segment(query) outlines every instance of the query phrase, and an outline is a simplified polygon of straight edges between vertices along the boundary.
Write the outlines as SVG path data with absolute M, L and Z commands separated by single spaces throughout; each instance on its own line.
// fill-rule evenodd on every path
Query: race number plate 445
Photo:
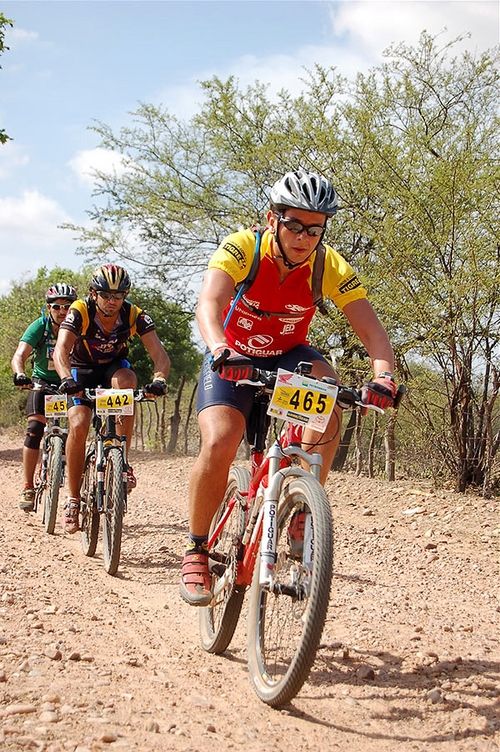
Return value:
M 306 426 L 321 433 L 325 431 L 334 408 L 339 387 L 278 368 L 276 382 L 267 413 L 276 418 L 298 425 Z
M 61 417 L 67 415 L 67 395 L 45 395 L 45 417 Z
M 96 389 L 96 413 L 99 415 L 132 415 L 134 411 L 134 398 L 132 389 Z

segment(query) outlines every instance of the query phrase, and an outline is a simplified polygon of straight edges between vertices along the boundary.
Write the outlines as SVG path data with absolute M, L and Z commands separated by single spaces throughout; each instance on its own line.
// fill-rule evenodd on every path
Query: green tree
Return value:
M 498 85 L 498 52 L 451 57 L 455 43 L 442 45 L 424 32 L 416 48 L 400 45 L 387 51 L 387 63 L 349 83 L 333 70 L 317 66 L 306 75 L 303 94 L 294 98 L 285 90 L 272 100 L 258 82 L 242 92 L 234 79 L 203 82 L 204 100 L 200 112 L 187 123 L 179 122 L 162 109 L 145 104 L 135 113 L 133 125 L 116 134 L 103 124 L 95 126 L 104 147 L 114 150 L 123 159 L 123 172 L 96 175 L 96 194 L 107 201 L 91 209 L 92 229 L 79 228 L 83 251 L 93 258 L 111 255 L 141 262 L 146 274 L 167 285 L 173 300 L 188 306 L 193 304 L 195 289 L 209 255 L 227 232 L 261 218 L 266 205 L 267 186 L 286 169 L 301 165 L 330 175 L 338 188 L 342 210 L 330 224 L 327 239 L 357 267 L 394 342 L 401 374 L 410 377 L 409 362 L 422 362 L 436 371 L 446 398 L 446 412 L 434 424 L 426 411 L 427 393 L 414 403 L 414 420 L 429 424 L 429 451 L 438 452 L 462 491 L 468 484 L 487 485 L 500 437 L 495 420 L 499 378 L 499 306 L 498 169 L 493 157 L 498 151 L 498 116 L 495 107 Z M 319 323 L 314 333 L 324 350 L 342 349 L 341 367 L 356 380 L 369 370 L 368 362 L 359 367 L 360 347 L 341 315 L 335 312 Z
M 5 51 L 9 49 L 4 43 L 5 37 L 5 32 L 8 27 L 12 27 L 13 25 L 12 21 L 4 16 L 4 15 L 0 10 L 0 56 Z M 0 129 L 0 144 L 2 144 L 11 138 L 6 134 L 4 129 Z

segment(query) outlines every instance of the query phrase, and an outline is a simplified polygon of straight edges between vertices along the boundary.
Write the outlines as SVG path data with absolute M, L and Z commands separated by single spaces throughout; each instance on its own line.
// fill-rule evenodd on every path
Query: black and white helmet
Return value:
M 271 204 L 277 207 L 290 207 L 324 214 L 328 217 L 334 216 L 338 208 L 336 192 L 329 180 L 315 172 L 310 172 L 303 169 L 287 172 L 287 173 L 273 185 L 270 195 Z
M 77 293 L 74 287 L 65 283 L 56 283 L 49 287 L 46 293 L 46 302 L 49 304 L 60 298 L 68 300 L 72 302 L 77 299 Z

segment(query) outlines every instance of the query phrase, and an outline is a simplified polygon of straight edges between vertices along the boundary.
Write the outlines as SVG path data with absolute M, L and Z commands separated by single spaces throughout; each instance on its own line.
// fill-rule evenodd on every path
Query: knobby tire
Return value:
M 202 647 L 209 653 L 221 654 L 226 650 L 230 643 L 238 622 L 245 594 L 245 587 L 236 585 L 237 562 L 241 552 L 241 540 L 244 530 L 245 518 L 241 504 L 238 500 L 210 553 L 210 567 L 212 574 L 212 587 L 214 594 L 225 577 L 225 584 L 222 590 L 215 595 L 210 605 L 200 609 L 200 635 Z M 224 513 L 229 502 L 236 492 L 247 492 L 249 483 L 249 473 L 245 468 L 231 467 L 224 497 L 212 520 L 209 537 Z
M 43 520 L 45 529 L 48 534 L 54 534 L 57 517 L 59 494 L 62 481 L 63 466 L 62 462 L 63 452 L 63 439 L 59 436 L 51 436 L 49 440 L 48 454 L 47 475 L 43 498 Z
M 248 630 L 248 664 L 251 683 L 258 697 L 272 707 L 282 707 L 295 697 L 309 676 L 321 638 L 329 602 L 333 563 L 333 538 L 331 508 L 323 488 L 313 476 L 293 478 L 284 488 L 279 499 L 277 529 L 278 533 L 275 578 L 276 586 L 272 593 L 259 585 L 259 560 L 257 560 L 249 597 Z M 293 512 L 307 509 L 311 512 L 314 534 L 314 556 L 311 570 L 291 550 L 287 533 Z M 291 589 L 300 595 L 294 598 L 290 593 Z M 279 592 L 280 584 L 288 593 Z
M 103 524 L 103 550 L 104 568 L 108 574 L 113 575 L 117 572 L 120 560 L 126 487 L 124 480 L 124 463 L 122 451 L 116 447 L 112 447 L 107 456 L 104 485 L 105 489 Z
M 96 549 L 98 539 L 99 527 L 99 513 L 96 506 L 96 490 L 95 485 L 96 481 L 95 466 L 95 451 L 91 450 L 86 456 L 80 491 L 81 533 L 81 543 L 84 554 L 89 557 L 94 556 Z

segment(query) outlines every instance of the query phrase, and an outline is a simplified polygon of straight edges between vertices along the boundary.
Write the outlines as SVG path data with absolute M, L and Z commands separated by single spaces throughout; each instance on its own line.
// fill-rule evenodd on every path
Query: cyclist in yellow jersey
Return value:
M 82 389 L 98 387 L 133 388 L 137 386 L 136 376 L 127 358 L 127 341 L 135 334 L 140 336 L 154 364 L 154 377 L 152 382 L 144 387 L 145 393 L 156 397 L 166 393 L 166 381 L 170 368 L 170 360 L 158 337 L 153 320 L 146 312 L 126 300 L 130 287 L 130 279 L 127 271 L 118 265 L 108 264 L 98 268 L 91 281 L 89 295 L 86 299 L 74 301 L 61 327 L 54 353 L 54 363 L 61 380 L 60 391 L 74 396 L 68 403 L 69 432 L 66 449 L 69 497 L 64 509 L 63 526 L 68 533 L 78 531 L 79 491 L 85 456 L 85 444 L 92 416 L 91 404 L 82 394 Z M 134 416 L 121 416 L 122 429 L 129 447 L 132 436 Z M 131 491 L 137 483 L 130 464 L 128 470 L 128 487 Z
M 307 341 L 308 329 L 316 307 L 312 292 L 312 274 L 315 256 L 322 241 L 328 220 L 337 212 L 337 195 L 331 183 L 321 175 L 300 169 L 285 174 L 271 189 L 267 226 L 261 240 L 259 267 L 254 281 L 241 297 L 235 296 L 235 285 L 246 278 L 252 264 L 256 235 L 250 230 L 235 233 L 224 239 L 209 263 L 198 302 L 197 321 L 207 348 L 198 388 L 198 417 L 201 436 L 201 449 L 190 476 L 189 521 L 189 539 L 182 566 L 180 593 L 190 605 L 207 606 L 212 597 L 206 542 L 211 520 L 224 495 L 229 468 L 235 457 L 253 401 L 254 388 L 234 385 L 234 381 L 245 376 L 252 365 L 269 370 L 280 368 L 293 370 L 300 361 L 312 361 L 312 375 L 319 377 L 336 377 L 332 367 Z M 349 264 L 330 246 L 324 245 L 325 263 L 322 291 L 343 312 L 371 358 L 375 378 L 363 387 L 363 401 L 384 407 L 391 406 L 397 391 L 393 376 L 394 356 L 387 334 L 366 297 L 366 293 Z M 325 482 L 340 440 L 341 408 L 337 405 L 324 435 L 307 430 L 303 440 L 321 454 L 323 459 L 321 482 Z M 217 373 L 212 372 L 211 365 L 227 349 L 230 354 Z

